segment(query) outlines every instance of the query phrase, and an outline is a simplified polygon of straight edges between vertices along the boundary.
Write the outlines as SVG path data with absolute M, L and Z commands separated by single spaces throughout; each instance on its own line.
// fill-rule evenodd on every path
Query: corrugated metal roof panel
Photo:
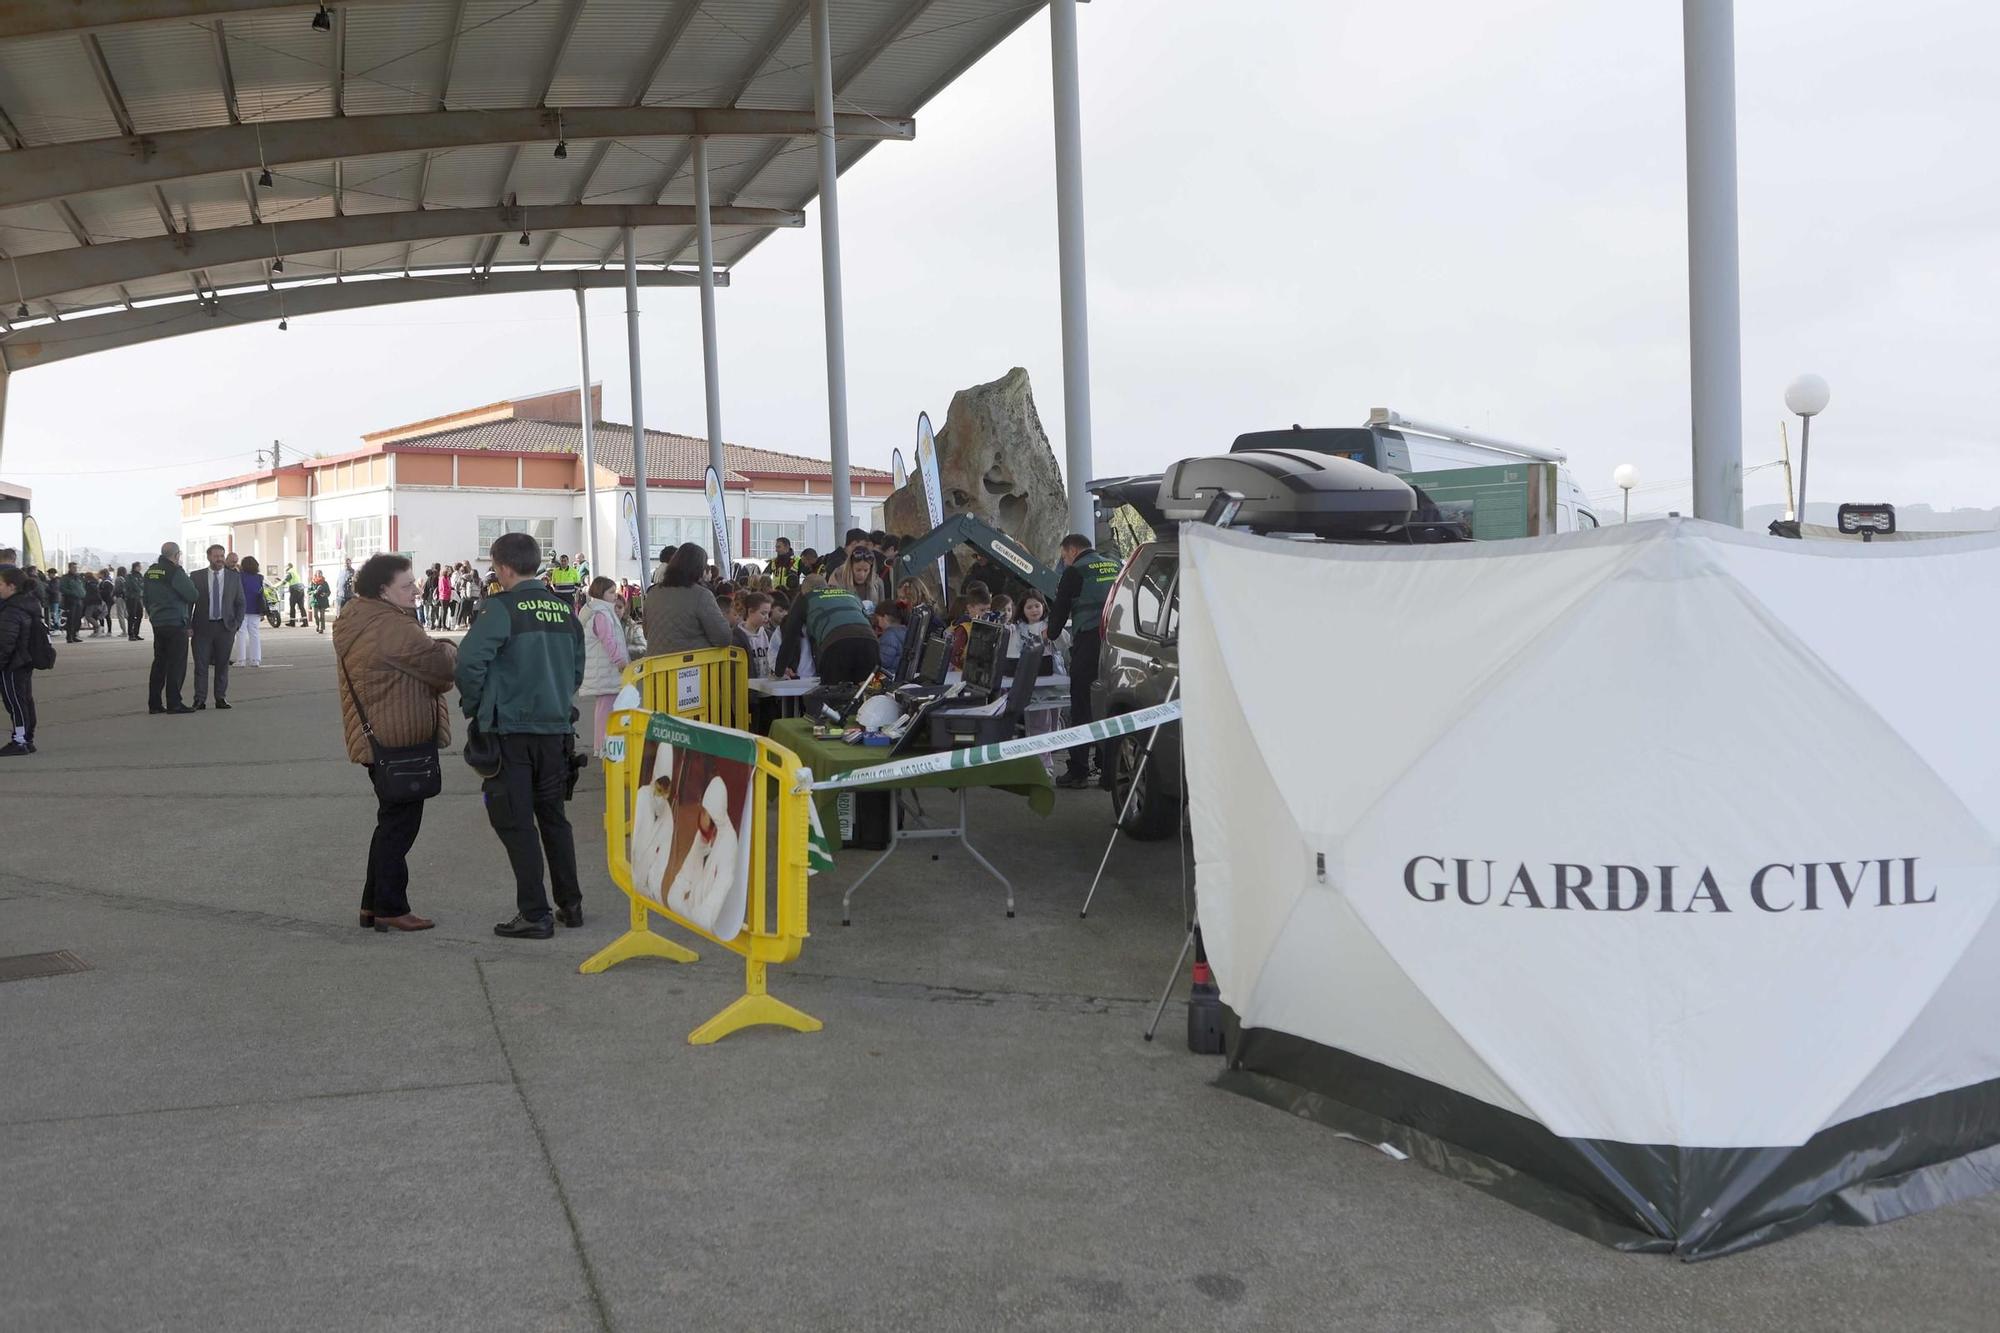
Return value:
M 844 109 L 865 109 L 880 114 L 910 115 L 953 73 L 1034 16 L 1041 4 L 1024 6 L 1003 0 L 936 0 L 907 30 L 850 83 L 844 95 Z
M 425 154 L 420 153 L 403 153 L 348 160 L 343 177 L 343 212 L 353 214 L 405 211 L 415 206 L 415 194 L 422 172 Z
M 811 22 L 801 22 L 770 57 L 737 104 L 747 107 L 778 109 L 811 109 L 814 105 Z M 843 58 L 866 48 L 887 23 L 905 8 L 906 0 L 856 0 L 833 6 L 829 13 L 829 30 L 837 76 Z
M 343 270 L 350 273 L 361 271 L 402 271 L 404 246 L 400 243 L 346 249 L 342 253 Z
M 489 207 L 499 202 L 512 152 L 510 147 L 488 146 L 450 150 L 433 154 L 428 187 L 425 198 L 427 206 L 454 207 Z
M 74 36 L 13 41 L 0 46 L 0 103 L 27 144 L 43 144 L 119 136 L 121 129 L 100 92 L 88 59 Z
M 333 114 L 334 46 L 330 34 L 314 30 L 300 10 L 245 15 L 230 20 L 226 28 L 241 114 L 246 121 L 298 119 L 327 116 Z
M 348 7 L 341 12 L 346 36 L 346 110 L 351 116 L 436 109 L 443 92 L 444 68 L 449 45 L 453 7 L 451 0 L 400 0 L 397 4 Z
M 81 196 L 69 201 L 69 205 L 91 236 L 94 243 L 160 236 L 166 231 L 150 190 L 127 190 Z
M 39 205 L 29 208 L 12 209 L 0 214 L 0 251 L 10 255 L 18 255 L 73 248 L 76 240 L 54 205 Z M 9 294 L 10 288 L 5 274 L 0 272 L 0 301 Z
M 632 101 L 632 84 L 645 73 L 643 63 L 661 26 L 672 18 L 675 6 L 667 0 L 591 0 L 583 10 L 547 99 L 550 106 L 622 106 Z
M 723 106 L 736 87 L 754 75 L 766 56 L 761 44 L 777 19 L 791 11 L 792 6 L 779 0 L 704 0 L 701 11 L 690 23 L 644 100 L 650 105 Z
M 169 25 L 158 28 L 112 29 L 97 35 L 102 51 L 135 126 L 140 132 L 157 132 L 225 123 L 228 115 L 213 38 L 208 31 L 194 25 Z
M 533 106 L 541 92 L 540 78 L 560 36 L 561 6 L 551 0 L 525 7 L 520 0 L 470 0 L 466 5 L 448 102 L 455 109 Z

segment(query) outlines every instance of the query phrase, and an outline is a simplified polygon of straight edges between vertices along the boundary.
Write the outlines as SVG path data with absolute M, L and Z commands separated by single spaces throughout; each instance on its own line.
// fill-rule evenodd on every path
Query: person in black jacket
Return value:
M 141 641 L 140 626 L 144 618 L 144 573 L 142 563 L 135 561 L 126 572 L 123 585 L 125 627 L 129 641 Z
M 44 632 L 40 609 L 27 574 L 11 564 L 0 566 L 0 696 L 11 721 L 11 734 L 6 744 L 0 746 L 0 756 L 11 757 L 35 753 L 36 711 L 33 697 L 31 647 L 37 634 Z

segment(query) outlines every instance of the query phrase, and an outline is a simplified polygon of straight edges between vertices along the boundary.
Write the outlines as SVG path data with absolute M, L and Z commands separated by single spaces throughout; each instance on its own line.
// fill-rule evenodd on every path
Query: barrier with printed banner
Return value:
M 801 760 L 789 750 L 754 735 L 664 713 L 621 710 L 610 716 L 605 753 L 607 858 L 610 875 L 630 900 L 631 920 L 627 932 L 579 967 L 591 974 L 638 956 L 692 963 L 699 955 L 652 929 L 656 915 L 744 956 L 746 993 L 688 1035 L 691 1044 L 708 1044 L 748 1026 L 773 1025 L 807 1032 L 820 1030 L 820 1021 L 766 993 L 766 968 L 797 959 L 807 934 L 807 880 L 813 861 L 811 797 L 800 787 Z

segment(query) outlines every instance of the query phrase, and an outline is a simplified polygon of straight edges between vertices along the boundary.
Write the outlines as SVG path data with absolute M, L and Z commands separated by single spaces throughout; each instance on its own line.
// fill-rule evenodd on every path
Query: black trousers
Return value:
M 503 759 L 499 773 L 482 784 L 488 819 L 504 846 L 516 880 L 518 913 L 530 921 L 541 921 L 551 916 L 549 897 L 544 887 L 543 866 L 546 857 L 548 879 L 556 904 L 568 908 L 581 904 L 573 834 L 565 809 L 569 772 L 564 735 L 507 734 L 499 736 Z
M 865 680 L 879 665 L 879 642 L 870 635 L 857 635 L 832 640 L 822 649 L 816 650 L 814 664 L 821 681 L 828 684 L 856 684 Z
M 211 669 L 213 674 L 213 694 L 218 701 L 226 700 L 229 683 L 230 660 L 235 633 L 225 620 L 198 619 L 194 624 L 192 637 L 195 674 L 193 690 L 195 704 L 202 704 L 208 698 Z
M 1092 693 L 1099 673 L 1100 631 L 1094 629 L 1075 633 L 1072 640 L 1071 663 L 1071 712 L 1070 725 L 1077 726 L 1093 721 Z M 1097 745 L 1082 745 L 1071 748 L 1067 753 L 1067 772 L 1073 776 L 1087 775 L 1091 754 Z M 1104 758 L 1100 756 L 1100 767 L 1104 767 Z
M 4 704 L 13 726 L 23 730 L 25 742 L 31 743 L 35 740 L 37 715 L 32 688 L 33 669 L 27 665 L 13 668 L 0 669 L 0 704 Z
M 151 709 L 184 706 L 182 694 L 187 673 L 189 636 L 187 627 L 162 625 L 155 621 L 153 634 L 154 650 L 148 685 L 148 704 Z
M 63 626 L 68 642 L 78 642 L 83 620 L 84 604 L 80 598 L 63 598 L 62 603 Z
M 301 586 L 295 586 L 288 589 L 287 626 L 296 623 L 310 623 L 306 611 L 305 589 Z
M 409 875 L 407 856 L 421 830 L 424 802 L 395 803 L 384 801 L 378 796 L 377 819 L 369 850 L 361 911 L 385 917 L 400 916 L 411 912 L 408 896 Z
M 134 598 L 127 598 L 125 617 L 128 638 L 133 641 L 140 641 L 140 625 L 143 619 L 143 600 Z

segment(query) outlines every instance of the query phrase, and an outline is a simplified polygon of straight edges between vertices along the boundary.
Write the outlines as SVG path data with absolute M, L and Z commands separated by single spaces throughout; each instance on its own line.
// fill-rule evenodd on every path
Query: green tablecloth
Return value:
M 988 765 L 900 779 L 862 790 L 992 787 L 1024 797 L 1037 814 L 1047 816 L 1055 805 L 1053 781 L 1038 757 L 1031 756 Z M 802 717 L 775 720 L 770 731 L 770 740 L 792 751 L 817 777 L 830 777 L 888 762 L 887 747 L 852 746 L 838 739 L 820 740 L 813 738 L 811 721 Z M 832 798 L 838 793 L 826 792 L 823 797 Z M 910 757 L 908 751 L 897 758 Z

